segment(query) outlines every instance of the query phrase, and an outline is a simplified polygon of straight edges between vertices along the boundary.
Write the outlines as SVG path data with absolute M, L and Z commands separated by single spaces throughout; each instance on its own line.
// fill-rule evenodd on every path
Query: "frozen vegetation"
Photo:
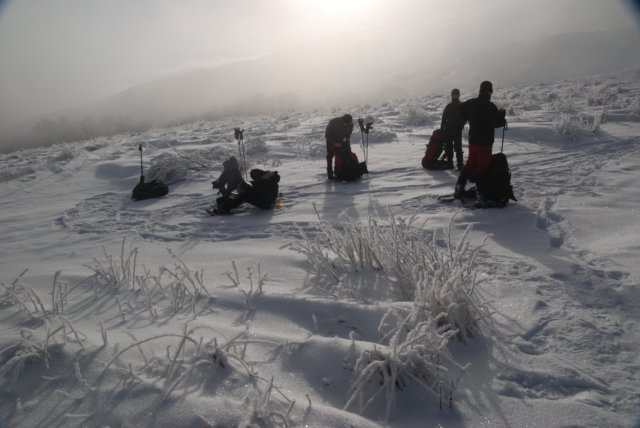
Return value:
M 209 121 L 0 154 L 0 196 L 3 201 L 0 288 L 0 426 L 143 427 L 379 427 L 629 427 L 640 410 L 639 258 L 640 70 L 625 72 L 535 85 L 503 88 L 495 81 L 494 101 L 509 112 L 503 152 L 509 157 L 517 199 L 502 209 L 470 210 L 440 203 L 435 196 L 453 192 L 454 171 L 424 171 L 419 164 L 430 133 L 438 126 L 446 97 L 424 96 L 342 109 L 303 111 Z M 280 171 L 282 207 L 269 211 L 248 207 L 231 216 L 210 217 L 204 211 L 215 198 L 210 182 L 220 174 L 223 160 L 238 151 L 232 129 L 244 128 L 249 166 Z M 356 118 L 370 114 L 377 119 L 369 139 L 369 175 L 357 183 L 326 182 L 324 168 L 324 127 L 329 119 L 348 112 Z M 145 176 L 169 182 L 170 194 L 160 199 L 133 202 L 129 196 L 140 175 L 140 144 L 144 149 Z M 351 139 L 355 153 L 362 158 L 361 135 L 357 130 Z M 476 94 L 462 88 L 463 100 Z M 495 150 L 500 150 L 502 132 L 498 132 Z

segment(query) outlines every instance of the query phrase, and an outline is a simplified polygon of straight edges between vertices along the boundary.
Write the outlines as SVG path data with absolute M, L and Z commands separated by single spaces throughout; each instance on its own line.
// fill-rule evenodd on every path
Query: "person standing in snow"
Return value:
M 455 150 L 458 171 L 462 170 L 464 164 L 464 160 L 462 146 L 462 131 L 465 124 L 459 111 L 460 101 L 460 91 L 454 88 L 451 92 L 451 102 L 447 104 L 443 112 L 440 129 L 443 133 L 444 137 L 444 149 L 447 162 L 446 169 L 453 169 L 453 154 Z
M 482 81 L 478 97 L 466 101 L 460 104 L 458 109 L 462 119 L 462 125 L 469 121 L 469 151 L 467 161 L 460 174 L 455 187 L 454 197 L 459 198 L 463 197 L 467 180 L 475 173 L 477 188 L 476 195 L 477 203 L 481 206 L 486 206 L 487 182 L 486 172 L 490 165 L 492 154 L 492 147 L 495 137 L 495 128 L 506 126 L 506 110 L 497 108 L 491 101 L 493 87 L 491 81 Z
M 345 115 L 331 119 L 328 124 L 325 131 L 326 145 L 327 152 L 326 157 L 327 176 L 329 180 L 334 180 L 334 174 L 333 161 L 336 154 L 340 152 L 351 153 L 350 139 L 352 134 L 354 125 L 352 116 L 349 114 L 345 114 Z

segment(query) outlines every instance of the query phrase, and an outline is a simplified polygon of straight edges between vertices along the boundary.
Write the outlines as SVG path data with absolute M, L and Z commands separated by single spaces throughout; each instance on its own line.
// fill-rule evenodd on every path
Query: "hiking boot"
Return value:
M 464 197 L 465 191 L 465 185 L 462 183 L 457 183 L 455 187 L 454 194 L 454 198 L 457 199 L 461 199 Z
M 462 170 L 464 166 L 464 164 L 462 163 L 458 163 L 457 165 L 457 169 L 458 171 L 462 171 Z
M 335 180 L 335 178 L 333 172 L 333 168 L 331 167 L 327 167 L 327 177 L 329 181 L 331 181 Z
M 489 200 L 486 196 L 479 192 L 476 193 L 476 198 L 475 207 L 480 208 L 491 208 L 496 206 L 495 202 L 490 199 Z
M 450 170 L 448 169 L 454 169 L 453 162 L 447 162 L 444 169 Z
M 229 211 L 225 211 L 220 209 L 216 207 L 212 207 L 206 210 L 206 211 L 209 215 L 214 216 L 229 214 Z

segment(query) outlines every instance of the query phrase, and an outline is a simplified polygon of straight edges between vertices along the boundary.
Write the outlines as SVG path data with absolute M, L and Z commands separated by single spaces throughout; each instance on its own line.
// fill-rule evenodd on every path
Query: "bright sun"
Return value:
M 352 16 L 357 15 L 358 10 L 365 10 L 369 1 L 365 0 L 313 0 L 312 2 L 316 8 L 330 12 L 341 13 Z
M 297 6 L 303 5 L 303 14 L 310 17 L 314 20 L 319 20 L 325 23 L 325 28 L 331 32 L 343 30 L 350 27 L 359 27 L 372 22 L 381 10 L 381 6 L 384 0 L 307 0 L 303 2 L 297 2 Z

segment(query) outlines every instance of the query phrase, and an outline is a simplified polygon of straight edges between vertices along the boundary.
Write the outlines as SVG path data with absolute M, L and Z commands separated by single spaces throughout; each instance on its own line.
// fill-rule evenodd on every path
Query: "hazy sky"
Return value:
M 133 85 L 177 72 L 219 65 L 240 59 L 260 56 L 325 37 L 374 29 L 382 34 L 388 29 L 434 28 L 434 37 L 423 40 L 407 39 L 408 44 L 422 43 L 426 49 L 449 35 L 436 32 L 439 27 L 451 32 L 451 23 L 457 23 L 465 29 L 483 28 L 482 33 L 472 34 L 469 41 L 533 38 L 543 34 L 600 29 L 613 26 L 627 27 L 637 25 L 622 0 L 352 0 L 4 0 L 0 1 L 0 124 L 57 109 L 69 107 L 123 90 Z

